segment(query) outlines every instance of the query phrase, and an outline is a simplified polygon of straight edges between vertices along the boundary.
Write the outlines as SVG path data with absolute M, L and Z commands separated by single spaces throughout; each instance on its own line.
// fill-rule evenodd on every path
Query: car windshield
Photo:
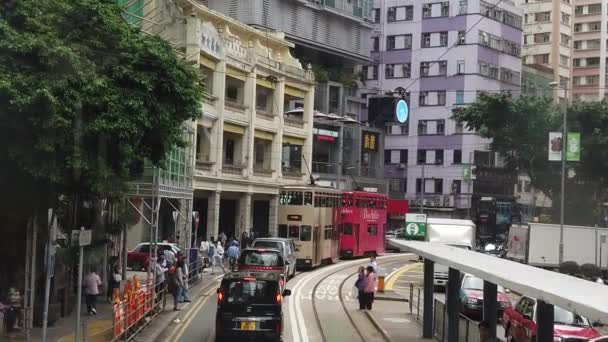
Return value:
M 284 266 L 282 259 L 277 252 L 271 251 L 244 251 L 241 256 L 239 262 L 241 265 L 256 266 L 266 266 L 270 267 L 275 266 Z
M 590 327 L 591 325 L 588 319 L 575 313 L 568 311 L 554 305 L 554 323 L 559 324 L 569 325 L 576 326 Z
M 274 241 L 268 241 L 260 240 L 254 242 L 253 247 L 260 248 L 267 248 L 276 249 L 280 251 L 285 252 L 283 246 L 284 245 L 280 242 Z
M 233 280 L 224 285 L 224 290 L 226 293 L 226 303 L 231 304 L 276 304 L 276 295 L 279 293 L 277 283 L 268 281 L 252 280 Z
M 483 290 L 484 286 L 483 285 L 483 280 L 480 278 L 472 276 L 465 276 L 462 287 L 463 289 L 484 291 Z M 499 285 L 497 287 L 497 291 L 500 293 L 504 293 L 505 291 L 503 287 Z

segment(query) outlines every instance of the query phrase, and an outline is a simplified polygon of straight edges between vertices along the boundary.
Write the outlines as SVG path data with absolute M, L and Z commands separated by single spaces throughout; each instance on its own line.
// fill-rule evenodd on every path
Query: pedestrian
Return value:
M 205 240 L 207 239 L 203 238 L 200 244 L 200 245 L 199 249 L 203 264 L 203 269 L 207 267 L 208 267 L 208 263 L 209 259 L 208 257 L 209 243 Z
M 363 266 L 360 266 L 358 270 L 357 280 L 355 283 L 355 287 L 357 288 L 358 292 L 359 310 L 365 310 L 365 303 L 366 299 L 364 290 L 365 288 L 365 270 Z
M 174 266 L 176 262 L 176 256 L 174 252 L 173 252 L 171 248 L 169 248 L 164 251 L 164 254 L 165 258 L 168 267 Z
M 373 272 L 376 273 L 377 271 L 378 266 L 376 260 L 376 256 L 372 255 L 370 258 L 370 261 L 367 266 L 371 266 L 373 268 Z
M 179 307 L 179 296 L 181 291 L 182 283 L 182 273 L 180 269 L 179 265 L 175 266 L 171 266 L 169 269 L 168 274 L 167 286 L 168 290 L 172 295 L 174 300 L 174 311 L 182 311 Z
M 372 266 L 366 266 L 367 273 L 365 277 L 365 285 L 364 289 L 365 305 L 365 310 L 372 310 L 372 304 L 374 300 L 375 282 L 375 275 L 374 270 Z
M 108 300 L 109 298 L 109 303 L 113 303 L 114 299 L 113 296 L 116 289 L 120 292 L 120 287 L 122 280 L 122 275 L 120 271 L 120 268 L 118 264 L 114 264 L 111 275 L 108 278 L 108 289 L 107 293 L 109 294 Z
M 219 263 L 219 265 L 222 269 L 223 273 L 226 273 L 225 270 L 222 260 L 222 259 L 224 252 L 220 241 L 216 241 L 213 248 L 212 265 L 212 274 L 215 274 L 215 268 Z M 210 251 L 211 253 L 212 249 L 210 246 Z
M 91 270 L 85 277 L 83 281 L 83 285 L 85 292 L 85 300 L 87 308 L 89 315 L 97 315 L 96 304 L 96 299 L 99 294 L 99 287 L 102 283 L 100 278 L 95 271 L 96 270 Z
M 189 280 L 189 271 L 187 259 L 185 256 L 181 256 L 180 261 L 182 273 L 183 273 L 182 278 L 182 290 L 180 294 L 180 299 L 179 297 L 180 302 L 191 302 L 191 301 L 188 290 Z
M 113 301 L 113 291 L 115 287 L 114 281 L 115 283 L 115 281 L 113 276 L 115 267 L 117 267 L 118 263 L 115 256 L 112 256 L 108 264 L 108 271 L 107 284 L 106 299 L 108 303 L 112 303 Z
M 226 252 L 227 255 L 229 259 L 229 263 L 230 269 L 231 271 L 235 271 L 235 266 L 239 257 L 240 250 L 239 249 L 238 243 L 235 239 L 231 244 Z
M 165 273 L 167 272 L 166 263 L 162 254 L 157 259 L 155 266 L 155 271 L 156 275 L 155 282 L 155 290 L 156 294 L 157 304 L 164 299 L 165 294 L 166 290 L 166 278 Z
M 219 236 L 219 242 L 220 240 L 222 244 L 225 245 L 227 238 L 226 234 L 222 231 Z

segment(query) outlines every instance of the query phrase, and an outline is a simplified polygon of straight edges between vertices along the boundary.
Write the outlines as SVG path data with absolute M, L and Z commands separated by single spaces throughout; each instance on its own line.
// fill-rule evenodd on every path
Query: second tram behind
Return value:
M 358 191 L 342 192 L 342 205 L 340 209 L 339 230 L 340 237 L 339 241 L 340 251 L 340 257 L 345 258 L 378 255 L 384 254 L 385 248 L 385 233 L 387 217 L 387 195 L 382 194 Z

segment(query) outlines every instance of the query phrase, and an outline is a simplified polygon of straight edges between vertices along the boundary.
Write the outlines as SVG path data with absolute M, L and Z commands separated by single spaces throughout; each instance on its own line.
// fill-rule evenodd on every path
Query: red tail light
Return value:
M 277 293 L 276 296 L 276 300 L 277 304 L 280 304 L 282 300 L 282 297 L 280 293 Z
M 223 291 L 220 291 L 218 294 L 218 303 L 221 303 L 224 299 L 225 295 L 224 295 Z

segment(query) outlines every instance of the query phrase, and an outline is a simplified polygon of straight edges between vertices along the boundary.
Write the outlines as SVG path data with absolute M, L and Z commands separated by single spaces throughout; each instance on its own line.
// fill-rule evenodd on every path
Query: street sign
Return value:
M 580 133 L 574 132 L 568 132 L 567 136 L 566 161 L 580 161 Z
M 426 214 L 411 214 L 407 213 L 406 216 L 406 225 L 405 234 L 406 238 L 415 239 L 424 239 L 426 235 L 426 230 L 427 218 Z
M 87 246 L 91 244 L 92 240 L 92 230 L 81 230 L 80 232 L 79 230 L 79 235 L 78 240 L 79 246 Z

